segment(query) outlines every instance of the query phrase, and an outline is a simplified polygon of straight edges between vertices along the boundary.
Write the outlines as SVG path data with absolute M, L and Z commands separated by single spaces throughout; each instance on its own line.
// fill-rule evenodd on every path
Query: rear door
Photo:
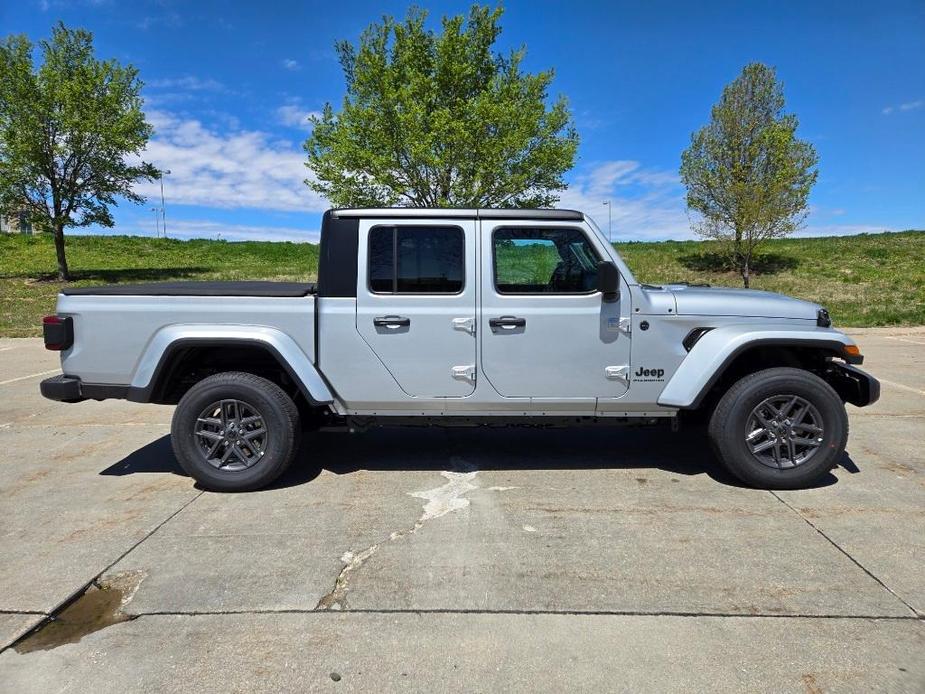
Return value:
M 630 340 L 628 331 L 630 311 L 628 286 L 622 281 L 619 301 L 605 303 L 597 288 L 597 262 L 610 259 L 600 239 L 584 226 L 544 222 L 499 222 L 483 220 L 482 287 L 480 326 L 483 373 L 498 393 L 507 397 L 526 397 L 557 401 L 589 400 L 620 397 L 628 391 Z
M 476 293 L 474 269 L 476 265 L 476 226 L 474 220 L 451 219 L 447 220 L 363 220 L 359 228 L 359 248 L 360 268 L 357 291 L 357 329 L 406 394 L 419 398 L 465 397 L 474 391 L 476 350 L 475 329 Z

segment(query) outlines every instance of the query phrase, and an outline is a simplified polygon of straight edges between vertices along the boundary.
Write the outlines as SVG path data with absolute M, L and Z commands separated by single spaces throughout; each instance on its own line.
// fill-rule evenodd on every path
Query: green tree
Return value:
M 142 112 L 141 85 L 135 67 L 119 65 L 115 60 L 99 61 L 94 55 L 91 32 L 69 29 L 59 23 L 53 30 L 51 39 L 40 42 L 44 62 L 37 70 L 33 66 L 31 42 L 24 36 L 8 36 L 0 45 L 0 209 L 25 209 L 36 228 L 54 233 L 59 280 L 70 279 L 65 252 L 65 228 L 93 225 L 113 226 L 109 207 L 120 197 L 138 203 L 144 200 L 131 189 L 134 182 L 156 178 L 158 171 L 139 159 L 152 131 Z
M 808 196 L 817 178 L 817 155 L 811 143 L 796 138 L 797 116 L 784 113 L 783 85 L 777 80 L 774 69 L 760 63 L 752 63 L 745 67 L 739 77 L 725 87 L 719 102 L 713 107 L 711 122 L 692 135 L 690 147 L 682 154 L 680 175 L 687 188 L 687 205 L 696 215 L 695 231 L 702 236 L 722 242 L 748 288 L 755 251 L 767 239 L 786 236 L 801 226 L 806 217 Z
M 305 183 L 336 206 L 487 207 L 548 207 L 558 200 L 557 192 L 567 188 L 562 176 L 573 164 L 579 139 L 564 96 L 547 105 L 547 91 L 554 75 L 552 70 L 531 74 L 522 73 L 523 47 L 504 55 L 491 51 L 500 31 L 501 9 L 473 6 L 467 16 L 443 17 L 441 34 L 425 29 L 426 12 L 412 7 L 402 23 L 388 17 L 364 30 L 358 48 L 345 41 L 336 45 L 348 88 L 339 114 L 326 104 L 321 117 L 312 117 L 313 131 L 305 144 L 309 166 L 316 178 Z

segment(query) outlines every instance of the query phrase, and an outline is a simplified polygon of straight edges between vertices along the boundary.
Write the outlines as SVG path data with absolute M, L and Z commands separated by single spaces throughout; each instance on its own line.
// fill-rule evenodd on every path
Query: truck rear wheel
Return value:
M 232 492 L 256 490 L 272 483 L 289 467 L 298 449 L 299 437 L 299 417 L 295 403 L 279 386 L 266 379 L 244 372 L 224 372 L 204 379 L 192 387 L 181 399 L 174 413 L 171 430 L 173 450 L 180 464 L 202 487 L 213 491 Z
M 719 401 L 710 419 L 709 433 L 715 452 L 727 469 L 738 478 L 751 486 L 770 489 L 797 489 L 811 486 L 837 465 L 844 452 L 848 434 L 848 419 L 842 400 L 830 385 L 813 373 L 794 368 L 771 368 L 746 376 L 733 385 Z

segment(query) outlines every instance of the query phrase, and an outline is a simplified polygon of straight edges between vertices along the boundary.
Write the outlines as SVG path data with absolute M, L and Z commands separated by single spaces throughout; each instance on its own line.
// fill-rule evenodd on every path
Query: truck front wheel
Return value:
M 751 486 L 770 489 L 798 489 L 813 485 L 838 463 L 844 453 L 848 434 L 848 421 L 843 401 L 830 385 L 812 373 L 794 368 L 771 368 L 748 375 L 737 382 L 723 395 L 712 414 L 709 425 L 709 435 L 717 456 L 732 474 Z
M 289 467 L 298 449 L 300 427 L 297 408 L 291 398 L 273 382 L 249 373 L 237 372 L 224 372 L 205 378 L 190 389 L 180 401 L 173 416 L 171 432 L 173 449 L 180 464 L 202 487 L 213 491 L 232 492 L 256 490 L 272 483 Z

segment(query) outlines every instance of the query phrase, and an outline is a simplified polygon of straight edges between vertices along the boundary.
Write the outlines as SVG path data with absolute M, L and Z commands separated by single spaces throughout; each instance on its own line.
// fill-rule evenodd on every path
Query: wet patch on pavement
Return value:
M 93 583 L 78 597 L 14 645 L 14 650 L 21 654 L 42 650 L 50 650 L 66 644 L 79 642 L 84 636 L 112 625 L 131 620 L 135 617 L 122 611 L 133 597 L 145 575 L 143 571 L 132 571 L 114 575 Z

